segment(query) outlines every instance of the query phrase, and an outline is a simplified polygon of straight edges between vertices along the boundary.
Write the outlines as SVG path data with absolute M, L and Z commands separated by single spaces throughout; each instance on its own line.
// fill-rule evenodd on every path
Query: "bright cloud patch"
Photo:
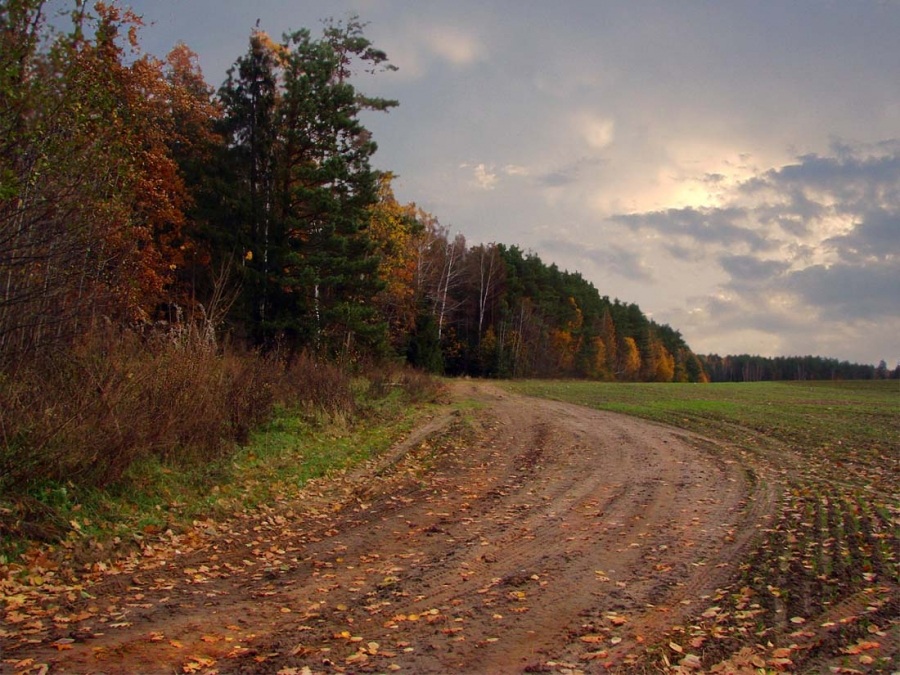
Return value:
M 576 115 L 574 120 L 576 129 L 589 148 L 596 150 L 600 150 L 608 146 L 613 141 L 614 135 L 614 124 L 612 120 L 593 113 L 585 112 Z
M 481 59 L 483 52 L 483 47 L 475 37 L 460 30 L 450 27 L 434 26 L 425 30 L 423 43 L 426 48 L 443 60 L 457 66 L 467 66 Z
M 494 170 L 483 163 L 473 164 L 464 163 L 460 165 L 460 169 L 467 169 L 472 171 L 475 185 L 483 190 L 492 190 L 496 187 L 498 180 L 498 175 Z

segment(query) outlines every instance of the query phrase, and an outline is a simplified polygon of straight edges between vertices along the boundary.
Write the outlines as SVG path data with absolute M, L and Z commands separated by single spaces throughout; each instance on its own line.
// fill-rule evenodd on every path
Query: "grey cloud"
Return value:
M 736 207 L 720 208 L 687 208 L 670 209 L 639 214 L 624 214 L 612 216 L 611 220 L 629 227 L 634 230 L 647 229 L 669 236 L 681 235 L 690 237 L 699 244 L 716 244 L 726 246 L 733 246 L 741 243 L 746 244 L 754 251 L 766 250 L 769 246 L 764 238 L 752 229 L 736 223 L 746 219 L 748 213 L 746 209 Z
M 705 258 L 705 254 L 697 249 L 697 247 L 692 247 L 684 246 L 675 242 L 668 242 L 663 245 L 666 251 L 676 259 L 688 262 L 702 262 Z
M 770 189 L 792 197 L 795 204 L 800 205 L 807 199 L 805 191 L 809 189 L 828 192 L 845 205 L 859 206 L 863 200 L 870 201 L 875 198 L 880 204 L 897 196 L 900 186 L 900 150 L 894 141 L 879 144 L 876 148 L 881 154 L 872 155 L 866 153 L 867 148 L 863 146 L 855 147 L 843 146 L 837 156 L 823 156 L 816 154 L 800 155 L 795 163 L 771 170 L 744 182 L 739 189 L 743 193 L 751 196 Z
M 900 257 L 900 210 L 894 211 L 881 210 L 864 214 L 863 219 L 853 230 L 844 235 L 831 238 L 825 241 L 826 245 L 838 252 L 842 259 L 847 262 L 862 262 L 866 258 L 874 258 L 882 260 L 892 257 Z
M 823 316 L 840 321 L 859 319 L 877 319 L 881 317 L 900 317 L 900 267 L 894 264 L 881 264 L 862 266 L 839 264 L 828 267 L 819 264 L 790 274 L 783 281 L 785 289 L 795 293 L 806 302 L 819 308 Z
M 810 198 L 803 189 L 791 185 L 779 195 L 780 199 L 777 204 L 762 204 L 753 208 L 752 213 L 760 222 L 777 224 L 783 230 L 791 235 L 801 237 L 809 232 L 809 222 L 821 218 L 829 212 L 829 208 L 821 203 Z
M 603 160 L 599 158 L 583 157 L 575 161 L 541 175 L 536 176 L 535 180 L 540 185 L 547 187 L 562 187 L 576 183 L 580 179 L 584 172 L 584 170 L 603 163 Z
M 731 285 L 735 287 L 757 286 L 774 280 L 783 275 L 789 267 L 789 263 L 781 261 L 763 260 L 748 255 L 722 255 L 719 259 L 720 266 L 730 275 L 732 280 Z
M 537 182 L 547 187 L 562 187 L 577 182 L 577 171 L 571 169 L 563 169 L 547 173 L 537 178 Z

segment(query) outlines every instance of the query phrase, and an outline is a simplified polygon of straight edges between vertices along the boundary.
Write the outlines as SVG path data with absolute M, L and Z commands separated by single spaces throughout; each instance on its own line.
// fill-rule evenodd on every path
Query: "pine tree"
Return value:
M 389 110 L 397 102 L 360 95 L 349 80 L 357 66 L 370 72 L 385 67 L 386 56 L 364 37 L 362 24 L 353 17 L 346 24 L 327 22 L 322 37 L 315 40 L 307 29 L 291 33 L 278 45 L 258 29 L 251 36 L 249 52 L 236 63 L 220 93 L 225 109 L 225 123 L 244 216 L 231 239 L 234 250 L 242 253 L 246 274 L 247 317 L 258 342 L 286 339 L 295 348 L 307 347 L 351 357 L 359 347 L 375 348 L 385 340 L 385 327 L 372 301 L 380 287 L 377 255 L 366 233 L 372 205 L 378 201 L 377 173 L 369 163 L 377 147 L 358 117 L 363 110 Z

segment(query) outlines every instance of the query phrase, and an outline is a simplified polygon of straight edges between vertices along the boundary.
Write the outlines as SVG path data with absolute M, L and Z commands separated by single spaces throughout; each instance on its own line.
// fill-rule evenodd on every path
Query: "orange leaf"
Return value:
M 599 650 L 601 651 L 591 652 L 586 654 L 582 656 L 582 660 L 598 660 L 606 658 L 608 656 L 608 652 L 605 650 Z

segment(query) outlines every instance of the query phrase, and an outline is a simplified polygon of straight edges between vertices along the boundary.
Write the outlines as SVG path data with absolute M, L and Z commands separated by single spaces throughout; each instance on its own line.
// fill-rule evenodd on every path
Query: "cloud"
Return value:
M 474 164 L 464 163 L 460 165 L 460 169 L 471 169 L 474 177 L 474 185 L 483 190 L 493 190 L 496 186 L 498 182 L 498 174 L 491 168 L 482 163 Z
M 736 255 L 724 254 L 719 259 L 719 264 L 731 278 L 731 287 L 751 288 L 765 286 L 779 279 L 787 271 L 790 266 L 788 262 L 772 260 L 765 260 L 749 255 Z
M 386 40 L 390 45 L 389 53 L 391 62 L 399 68 L 398 74 L 401 79 L 417 80 L 425 77 L 434 64 L 441 63 L 448 64 L 455 68 L 468 68 L 485 59 L 488 51 L 480 38 L 469 28 L 432 21 L 427 22 L 421 19 L 416 21 L 409 20 L 387 32 L 394 34 Z
M 553 169 L 536 174 L 536 181 L 541 187 L 558 188 L 576 184 L 580 182 L 587 171 L 602 164 L 604 160 L 597 158 L 584 156 L 573 161 Z
M 837 252 L 840 258 L 849 263 L 864 263 L 871 260 L 883 260 L 896 259 L 900 264 L 900 203 L 895 210 L 868 211 L 862 215 L 862 220 L 848 233 L 825 240 L 824 244 Z
M 664 237 L 684 237 L 699 246 L 715 246 L 734 247 L 743 243 L 753 251 L 765 250 L 770 247 L 764 236 L 752 227 L 743 224 L 749 214 L 745 209 L 737 207 L 720 208 L 708 207 L 698 208 L 687 207 L 642 213 L 614 215 L 609 220 L 626 226 L 634 231 L 652 231 Z
M 449 26 L 433 25 L 424 29 L 422 44 L 429 51 L 440 59 L 455 66 L 469 66 L 482 59 L 485 51 L 479 40 L 473 35 L 459 28 Z
M 614 138 L 614 124 L 613 120 L 591 112 L 581 112 L 574 115 L 573 124 L 581 139 L 592 150 L 602 150 L 611 144 Z
M 893 264 L 865 265 L 838 264 L 830 266 L 815 265 L 788 275 L 784 280 L 784 287 L 795 294 L 803 302 L 818 309 L 821 316 L 832 321 L 851 321 L 857 319 L 877 320 L 881 318 L 900 318 L 900 266 Z
M 519 165 L 509 164 L 503 167 L 503 171 L 506 175 L 511 176 L 528 176 L 532 173 L 528 167 Z
M 652 275 L 638 253 L 617 245 L 611 245 L 603 248 L 593 247 L 582 243 L 559 239 L 547 239 L 540 242 L 540 248 L 544 251 L 556 255 L 562 255 L 573 259 L 581 263 L 586 262 L 599 269 L 610 271 L 619 276 L 635 282 L 645 282 L 652 281 Z
M 646 252 L 655 261 L 661 254 L 692 265 L 715 264 L 726 277 L 706 294 L 691 298 L 689 311 L 678 307 L 658 314 L 673 321 L 703 349 L 707 335 L 723 337 L 751 352 L 848 354 L 848 346 L 858 339 L 858 354 L 877 349 L 889 357 L 900 348 L 900 241 L 900 147 L 891 141 L 869 146 L 842 144 L 827 155 L 806 154 L 785 165 L 764 170 L 729 187 L 720 207 L 671 209 L 615 215 L 609 221 L 643 237 L 631 246 L 644 248 L 656 241 L 660 253 Z

